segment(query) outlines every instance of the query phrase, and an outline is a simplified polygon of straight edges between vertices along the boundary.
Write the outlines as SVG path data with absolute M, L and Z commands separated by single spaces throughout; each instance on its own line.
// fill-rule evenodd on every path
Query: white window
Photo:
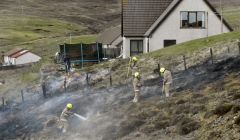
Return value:
M 181 19 L 181 28 L 205 28 L 205 12 L 197 11 L 182 11 L 181 13 L 180 11 Z

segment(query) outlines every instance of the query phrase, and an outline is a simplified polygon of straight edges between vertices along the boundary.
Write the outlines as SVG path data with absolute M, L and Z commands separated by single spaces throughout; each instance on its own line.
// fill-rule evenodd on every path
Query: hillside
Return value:
M 131 77 L 126 77 L 129 64 L 129 59 L 112 60 L 89 67 L 78 69 L 67 76 L 67 88 L 65 93 L 63 86 L 66 73 L 58 71 L 58 67 L 53 62 L 53 57 L 57 49 L 56 45 L 66 42 L 70 42 L 70 33 L 72 37 L 71 43 L 94 43 L 97 34 L 106 28 L 120 23 L 120 6 L 118 0 L 0 0 L 0 7 L 0 52 L 5 52 L 13 48 L 20 47 L 28 49 L 42 57 L 41 62 L 28 67 L 14 70 L 0 71 L 0 80 L 5 80 L 5 84 L 0 86 L 0 97 L 5 97 L 4 107 L 0 101 L 0 139 L 7 140 L 12 139 L 63 140 L 67 139 L 76 140 L 203 140 L 232 140 L 239 139 L 240 123 L 240 64 L 239 49 L 236 42 L 240 37 L 240 0 L 224 0 L 224 16 L 236 31 L 233 32 L 187 42 L 139 56 L 138 65 L 142 74 L 141 100 L 136 105 L 132 103 L 133 95 Z M 79 120 L 75 115 L 71 118 L 69 131 L 65 134 L 60 134 L 58 119 L 64 107 L 69 102 L 73 103 L 73 111 L 87 118 L 87 121 Z M 173 96 L 165 99 L 161 91 L 162 79 L 159 75 L 158 65 L 164 66 L 172 71 L 174 82 L 172 90 Z M 49 90 L 47 99 L 43 98 L 40 82 L 44 77 Z M 210 0 L 217 8 L 220 0 Z M 213 61 L 210 56 L 210 47 L 213 51 Z M 183 55 L 186 59 L 186 71 L 184 66 Z M 20 94 L 23 89 L 23 95 Z
M 0 86 L 0 95 L 12 96 L 9 92 L 13 94 L 22 88 L 26 87 L 26 85 L 31 86 L 35 83 L 39 83 L 39 70 L 42 64 L 46 64 L 53 63 L 53 56 L 58 50 L 57 45 L 66 42 L 77 43 L 81 42 L 86 43 L 91 43 L 95 42 L 95 38 L 97 33 L 106 28 L 120 23 L 119 20 L 120 19 L 119 4 L 117 1 L 111 1 L 103 0 L 99 1 L 91 0 L 73 0 L 69 1 L 63 0 L 53 0 L 49 1 L 45 0 L 0 0 L 0 31 L 1 29 L 0 38 L 0 51 L 1 55 L 6 52 L 14 48 L 25 48 L 42 57 L 41 62 L 30 68 L 8 71 L 0 71 L 0 80 L 5 80 L 8 86 Z M 7 79 L 4 75 L 9 75 Z M 71 34 L 71 40 L 69 39 Z
M 120 8 L 118 0 L 61 0 L 2 0 L 0 3 L 1 8 L 0 15 L 23 15 L 23 16 L 28 15 L 40 17 L 51 18 L 62 20 L 72 23 L 78 24 L 82 26 L 87 27 L 89 33 L 97 33 L 108 26 L 119 24 L 120 16 Z
M 57 92 L 57 96 L 52 97 L 45 100 L 38 100 L 42 96 L 38 94 L 29 94 L 29 99 L 23 103 L 14 103 L 9 104 L 10 109 L 0 114 L 0 138 L 6 139 L 58 139 L 62 140 L 66 139 L 81 140 L 140 140 L 170 140 L 174 139 L 185 140 L 214 140 L 237 139 L 240 137 L 238 133 L 240 129 L 239 84 L 240 58 L 238 57 L 227 59 L 212 65 L 207 62 L 190 68 L 186 71 L 181 71 L 174 74 L 175 83 L 172 97 L 166 99 L 162 96 L 161 89 L 157 83 L 152 82 L 160 80 L 156 77 L 150 80 L 144 80 L 141 95 L 141 101 L 135 105 L 131 101 L 133 97 L 131 83 L 111 87 L 98 89 L 91 87 L 84 87 L 78 90 L 70 91 L 64 94 Z M 58 117 L 66 104 L 71 101 L 74 105 L 73 111 L 87 117 L 87 121 L 83 121 L 73 116 L 70 123 L 70 130 L 65 134 L 61 134 L 58 130 Z

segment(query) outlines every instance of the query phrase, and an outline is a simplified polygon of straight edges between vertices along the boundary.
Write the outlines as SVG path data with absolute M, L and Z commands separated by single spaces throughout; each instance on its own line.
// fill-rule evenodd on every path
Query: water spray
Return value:
M 78 114 L 74 113 L 75 116 L 82 120 L 86 121 L 88 119 Z

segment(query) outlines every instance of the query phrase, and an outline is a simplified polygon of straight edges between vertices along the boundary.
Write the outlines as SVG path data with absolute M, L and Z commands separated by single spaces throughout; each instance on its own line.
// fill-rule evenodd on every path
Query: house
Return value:
M 32 63 L 38 62 L 38 61 L 42 58 L 32 53 L 28 50 L 20 48 L 14 48 L 16 49 L 10 50 L 10 51 L 5 53 L 4 56 L 4 65 L 20 65 Z
M 122 43 L 121 30 L 121 26 L 116 26 L 118 27 L 113 27 L 108 29 L 101 33 L 100 34 L 97 38 L 97 42 L 100 43 L 102 43 L 103 47 L 103 50 L 104 58 L 115 58 L 121 55 L 122 53 Z
M 204 38 L 210 36 L 226 33 L 232 31 L 232 29 L 211 4 L 206 0 L 122 0 L 122 26 L 123 48 L 123 58 L 126 58 L 130 56 L 151 52 L 156 50 L 176 44 L 200 38 Z

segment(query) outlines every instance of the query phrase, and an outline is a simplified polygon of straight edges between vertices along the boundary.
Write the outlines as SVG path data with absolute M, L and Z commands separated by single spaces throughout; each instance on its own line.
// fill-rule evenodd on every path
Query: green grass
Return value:
M 40 76 L 39 71 L 42 65 L 51 64 L 53 63 L 53 58 L 55 54 L 58 50 L 58 44 L 69 43 L 70 41 L 69 34 L 72 33 L 72 43 L 93 43 L 96 39 L 96 35 L 81 35 L 87 28 L 76 24 L 54 19 L 38 17 L 28 16 L 20 17 L 14 16 L 8 15 L 10 16 L 0 16 L 0 52 L 6 52 L 14 48 L 23 48 L 28 49 L 32 52 L 38 55 L 42 58 L 41 61 L 33 65 L 33 66 L 22 69 L 17 70 L 10 75 L 8 71 L 4 72 L 2 71 L 0 75 L 1 80 L 6 78 L 2 75 L 8 75 L 7 81 L 6 85 L 0 86 L 0 96 L 2 93 L 4 94 L 16 88 L 23 87 L 27 87 L 39 83 Z
M 224 17 L 229 24 L 231 25 L 234 30 L 240 30 L 240 17 L 239 19 L 240 15 L 240 7 L 226 7 L 228 8 L 224 8 L 223 13 Z
M 87 28 L 83 26 L 56 19 L 39 17 L 33 16 L 0 15 L 0 51 L 8 51 L 14 48 L 25 48 L 30 50 L 34 53 L 42 57 L 42 60 L 28 69 L 20 70 L 14 75 L 8 75 L 10 80 L 12 76 L 12 82 L 19 86 L 19 84 L 28 85 L 39 82 L 39 70 L 42 65 L 51 64 L 53 63 L 53 58 L 55 53 L 58 49 L 57 44 L 70 43 L 69 33 L 72 33 L 72 43 L 93 43 L 96 39 L 96 35 L 83 35 Z M 172 57 L 185 54 L 190 54 L 196 50 L 213 46 L 218 43 L 223 43 L 235 40 L 240 37 L 240 32 L 233 32 L 225 34 L 202 39 L 195 40 L 177 45 L 139 56 L 145 61 L 145 65 L 141 65 L 147 69 L 153 66 L 149 63 L 151 63 L 151 59 L 157 59 L 163 61 L 167 59 L 171 56 Z M 113 82 L 117 83 L 124 80 L 126 76 L 128 64 L 128 60 L 122 60 L 116 63 L 106 62 L 96 65 L 82 69 L 81 71 L 87 71 L 98 70 L 101 68 L 108 68 L 112 66 L 117 67 L 113 74 Z M 239 30 L 240 20 L 240 7 L 228 7 L 224 9 L 224 17 L 230 24 L 235 30 Z M 0 87 L 0 91 L 3 92 L 13 88 L 13 87 L 7 85 Z M 108 83 L 109 79 L 107 76 L 105 82 Z
M 54 19 L 42 18 L 30 16 L 19 17 L 15 16 L 0 16 L 1 21 L 0 22 L 0 28 L 1 32 L 0 35 L 1 41 L 1 45 L 7 45 L 18 44 L 18 43 L 30 41 L 43 38 L 49 38 L 53 37 L 66 35 L 67 36 L 71 31 L 71 33 L 75 33 L 80 32 L 86 28 L 82 27 L 76 24 L 70 23 L 67 22 Z
M 166 48 L 143 55 L 143 57 L 161 58 L 164 58 L 186 54 L 190 54 L 195 51 L 199 49 L 207 48 L 213 46 L 214 44 L 227 42 L 231 41 L 235 41 L 236 39 L 240 39 L 240 32 L 230 32 L 232 33 L 227 33 L 220 35 L 214 36 L 207 38 L 199 39 L 176 45 Z

